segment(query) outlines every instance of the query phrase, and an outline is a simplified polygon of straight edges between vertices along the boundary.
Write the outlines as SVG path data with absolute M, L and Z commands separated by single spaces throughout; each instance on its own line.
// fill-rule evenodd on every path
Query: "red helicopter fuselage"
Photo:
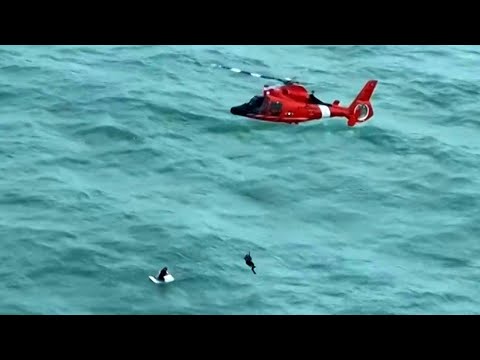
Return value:
M 232 114 L 258 120 L 294 124 L 326 118 L 342 117 L 347 119 L 348 126 L 354 126 L 358 123 L 364 122 L 370 119 L 373 115 L 373 108 L 370 102 L 371 97 L 377 84 L 377 80 L 372 80 L 367 82 L 355 99 L 349 106 L 343 107 L 337 99 L 333 104 L 324 103 L 308 92 L 306 88 L 298 84 L 289 84 L 277 87 L 265 87 L 263 91 L 263 96 L 255 96 L 247 103 L 230 108 Z

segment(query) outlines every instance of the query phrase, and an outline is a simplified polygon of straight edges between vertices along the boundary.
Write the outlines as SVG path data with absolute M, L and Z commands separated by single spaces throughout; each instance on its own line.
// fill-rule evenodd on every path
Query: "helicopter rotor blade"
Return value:
M 218 64 L 214 64 L 211 66 L 220 68 L 231 71 L 235 73 L 239 73 L 250 76 L 269 80 L 273 80 L 281 82 L 286 85 L 291 84 L 298 84 L 298 82 L 294 81 L 290 78 L 285 78 L 283 79 L 270 76 L 252 72 L 247 71 Z

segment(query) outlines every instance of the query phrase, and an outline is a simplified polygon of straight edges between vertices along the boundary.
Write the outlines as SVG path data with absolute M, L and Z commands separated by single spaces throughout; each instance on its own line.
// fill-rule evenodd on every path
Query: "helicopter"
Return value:
M 214 65 L 233 72 L 252 76 L 258 78 L 280 81 L 284 85 L 276 86 L 264 86 L 262 96 L 254 96 L 250 101 L 240 105 L 231 107 L 231 114 L 256 120 L 280 123 L 297 124 L 328 118 L 339 118 L 346 119 L 349 127 L 365 122 L 372 118 L 374 114 L 373 107 L 370 100 L 378 83 L 378 80 L 370 80 L 366 82 L 364 86 L 353 101 L 347 106 L 341 106 L 339 100 L 336 100 L 332 103 L 326 103 L 315 97 L 314 92 L 309 92 L 306 87 L 295 81 L 289 78 L 282 79 L 246 71 L 221 65 Z

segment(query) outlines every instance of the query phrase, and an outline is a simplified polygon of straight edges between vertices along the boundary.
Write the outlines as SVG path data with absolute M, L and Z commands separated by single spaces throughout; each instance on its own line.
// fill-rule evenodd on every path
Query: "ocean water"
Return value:
M 1 138 L 0 207 L 0 314 L 480 314 L 480 227 L 479 223 L 480 159 L 480 71 L 480 48 L 475 46 L 4 46 L 0 48 L 0 134 Z M 343 120 L 327 120 L 311 126 L 291 126 L 251 121 L 230 115 L 229 109 L 260 93 L 265 81 L 210 67 L 213 62 L 280 77 L 294 77 L 307 83 L 321 100 L 349 103 L 369 78 L 380 81 L 372 99 L 375 112 L 374 118 L 360 127 L 348 128 Z M 157 287 L 147 279 L 166 265 L 177 281 Z M 257 267 L 255 276 L 242 260 L 249 250 Z

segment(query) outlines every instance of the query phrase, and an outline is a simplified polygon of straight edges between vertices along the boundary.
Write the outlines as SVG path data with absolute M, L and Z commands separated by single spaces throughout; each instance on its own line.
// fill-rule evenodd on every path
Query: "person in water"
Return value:
M 250 267 L 253 273 L 256 274 L 255 270 L 254 270 L 256 267 L 253 262 L 251 257 L 250 252 L 249 253 L 245 255 L 244 259 L 246 263 L 246 265 Z
M 168 268 L 166 267 L 164 267 L 159 273 L 157 276 L 157 279 L 160 281 L 165 281 L 164 279 L 167 274 L 168 276 Z

